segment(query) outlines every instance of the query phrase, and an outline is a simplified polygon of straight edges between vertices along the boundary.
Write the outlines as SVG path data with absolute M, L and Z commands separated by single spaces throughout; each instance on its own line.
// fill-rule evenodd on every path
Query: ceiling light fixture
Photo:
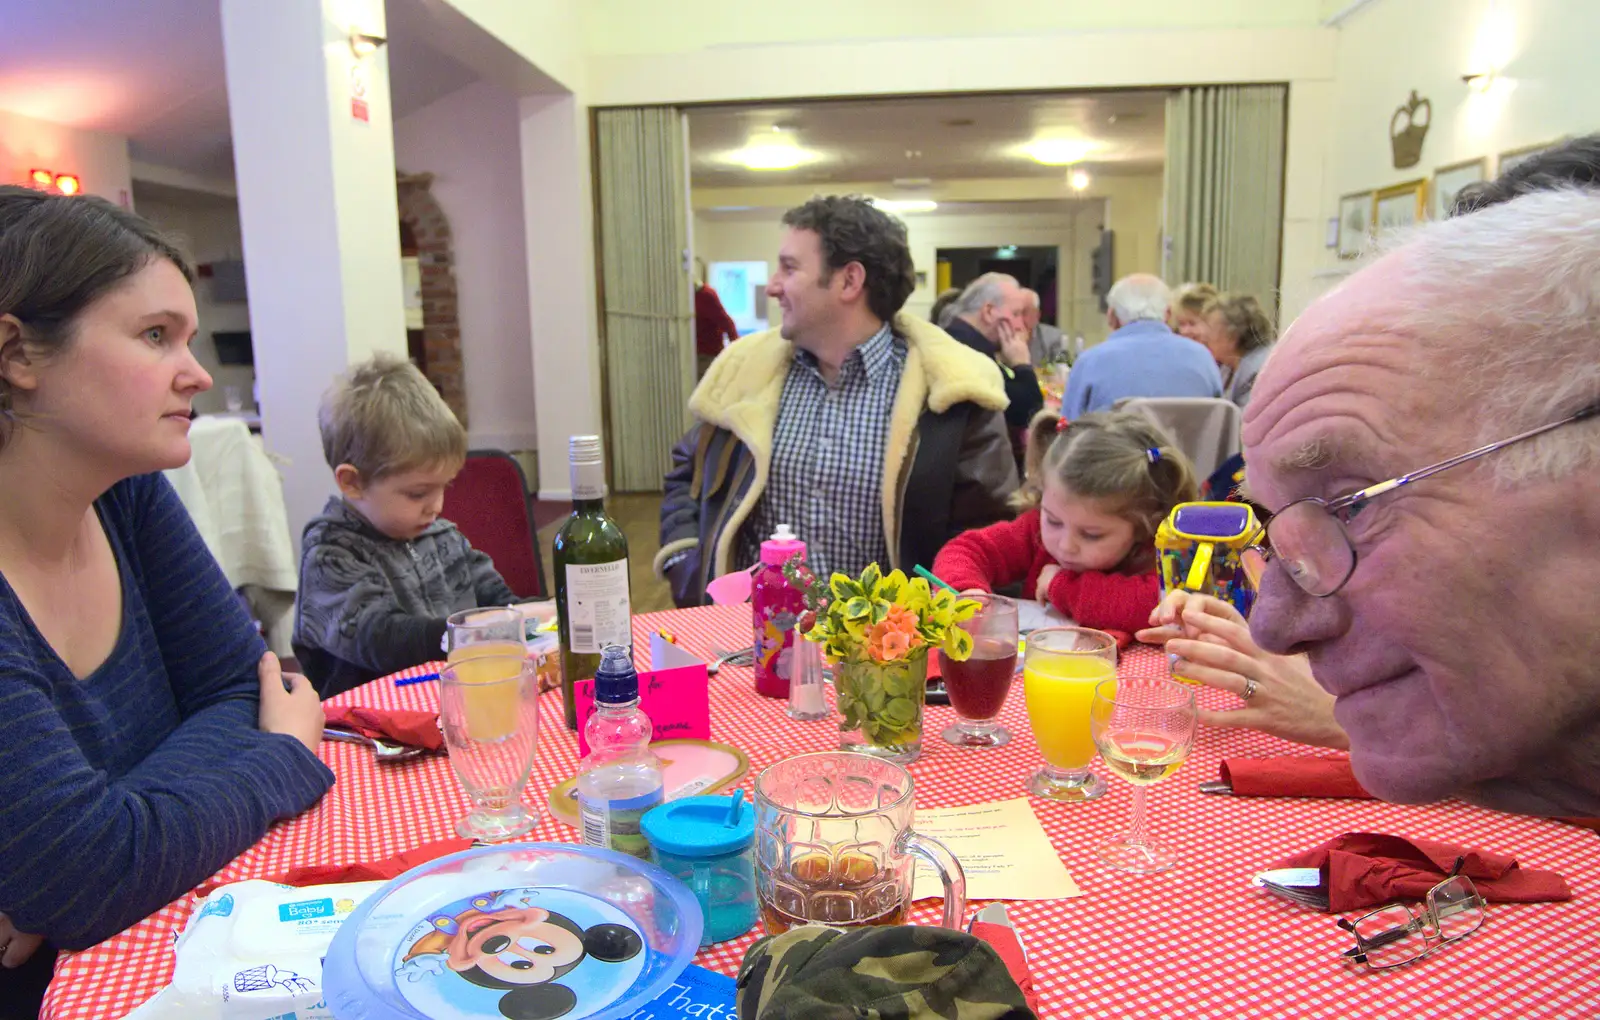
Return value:
M 819 153 L 801 148 L 790 135 L 776 130 L 750 135 L 745 147 L 727 154 L 724 159 L 756 171 L 787 170 L 822 159 Z
M 35 168 L 29 171 L 28 180 L 29 185 L 38 190 L 51 191 L 68 196 L 79 194 L 82 189 L 80 177 L 74 174 L 58 173 L 51 170 Z
M 1025 143 L 1020 149 L 1021 153 L 1043 165 L 1067 165 L 1081 161 L 1098 146 L 1094 141 L 1064 138 L 1039 138 Z
M 1091 182 L 1090 176 L 1087 172 L 1080 170 L 1076 170 L 1068 175 L 1068 182 L 1071 188 L 1075 191 L 1081 192 L 1087 189 Z
M 371 55 L 387 43 L 386 37 L 378 35 L 352 31 L 350 35 L 350 44 L 352 51 L 356 57 L 363 58 Z
M 873 203 L 876 208 L 892 214 L 898 214 L 925 213 L 935 211 L 938 207 L 938 202 L 928 199 L 913 199 L 891 200 L 874 199 Z

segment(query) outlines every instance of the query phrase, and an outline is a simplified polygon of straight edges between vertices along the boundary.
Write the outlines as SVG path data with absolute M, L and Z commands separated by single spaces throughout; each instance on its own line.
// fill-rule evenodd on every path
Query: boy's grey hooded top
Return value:
M 449 614 L 474 607 L 511 605 L 520 601 L 505 583 L 486 554 L 473 549 L 455 525 L 440 517 L 415 540 L 403 541 L 382 534 L 340 498 L 336 497 L 304 529 L 293 645 L 304 670 L 324 698 L 401 669 L 441 658 L 441 642 Z

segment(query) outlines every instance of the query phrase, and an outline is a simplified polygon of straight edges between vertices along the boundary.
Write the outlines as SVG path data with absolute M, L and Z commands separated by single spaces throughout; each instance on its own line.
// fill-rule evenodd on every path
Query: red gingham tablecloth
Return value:
M 1108 795 L 1088 805 L 1064 805 L 1032 799 L 1033 808 L 1084 894 L 1076 899 L 1007 904 L 1029 954 L 1046 1018 L 1314 1018 L 1389 1017 L 1566 1018 L 1600 1015 L 1600 839 L 1591 831 L 1450 802 L 1422 807 L 1353 800 L 1277 799 L 1201 795 L 1195 784 L 1216 776 L 1219 758 L 1292 753 L 1293 746 L 1257 733 L 1205 728 L 1186 766 L 1150 793 L 1152 829 L 1181 848 L 1185 859 L 1174 872 L 1152 877 L 1129 876 L 1100 866 L 1091 848 L 1098 838 L 1122 826 L 1129 808 L 1129 785 L 1110 774 Z M 1414 966 L 1376 975 L 1347 967 L 1336 957 L 1349 943 L 1333 918 L 1263 894 L 1247 884 L 1252 873 L 1345 831 L 1376 831 L 1457 842 L 1516 855 L 1524 866 L 1559 870 L 1575 892 L 1566 904 L 1491 905 L 1482 931 Z M 340 778 L 317 808 L 274 829 L 218 874 L 226 882 L 273 875 L 297 864 L 339 864 L 378 858 L 451 835 L 468 804 L 443 755 L 400 766 L 377 766 L 363 747 L 326 741 L 319 752 Z M 173 973 L 172 942 L 195 906 L 187 896 L 90 951 L 62 955 L 43 1015 L 54 1020 L 103 1020 L 122 1016 L 161 989 Z M 1000 750 L 947 746 L 937 734 L 955 718 L 950 708 L 928 707 L 923 756 L 913 767 L 919 807 L 954 806 L 1016 796 L 1039 761 L 1018 684 L 1001 716 L 1016 738 Z M 757 696 L 748 669 L 725 667 L 711 682 L 713 737 L 744 749 L 754 772 L 787 755 L 836 747 L 836 721 L 799 723 L 786 718 L 783 703 Z M 641 669 L 647 665 L 650 630 L 669 629 L 684 648 L 705 657 L 750 641 L 747 607 L 672 611 L 635 618 L 634 635 Z M 547 817 L 545 794 L 575 771 L 576 739 L 562 724 L 559 693 L 543 696 L 540 748 L 525 800 L 546 816 L 530 839 L 574 842 L 576 831 Z M 340 702 L 437 710 L 436 683 L 398 687 L 384 678 L 336 698 Z M 702 951 L 696 961 L 714 970 L 735 974 L 752 934 Z M 1166 668 L 1158 651 L 1137 645 L 1122 658 L 1123 674 L 1149 674 Z M 938 900 L 926 900 L 913 913 L 917 922 L 936 923 Z M 1225 708 L 1232 696 L 1205 690 L 1208 707 Z

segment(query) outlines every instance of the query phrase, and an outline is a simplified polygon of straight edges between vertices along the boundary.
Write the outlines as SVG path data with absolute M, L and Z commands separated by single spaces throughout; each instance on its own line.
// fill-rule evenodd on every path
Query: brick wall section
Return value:
M 418 246 L 424 322 L 425 372 L 464 426 L 468 424 L 458 312 L 457 284 L 454 270 L 452 238 L 449 223 L 430 190 L 432 174 L 401 175 L 397 176 L 400 219 L 413 231 Z

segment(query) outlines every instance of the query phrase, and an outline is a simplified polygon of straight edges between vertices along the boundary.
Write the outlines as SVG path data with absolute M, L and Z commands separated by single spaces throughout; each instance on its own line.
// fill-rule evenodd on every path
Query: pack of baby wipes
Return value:
M 332 938 L 345 918 L 384 883 L 372 882 L 297 887 L 253 880 L 218 887 L 199 904 L 175 944 L 176 968 L 171 985 L 126 1018 L 136 1020 L 332 1020 L 321 992 L 322 962 Z

